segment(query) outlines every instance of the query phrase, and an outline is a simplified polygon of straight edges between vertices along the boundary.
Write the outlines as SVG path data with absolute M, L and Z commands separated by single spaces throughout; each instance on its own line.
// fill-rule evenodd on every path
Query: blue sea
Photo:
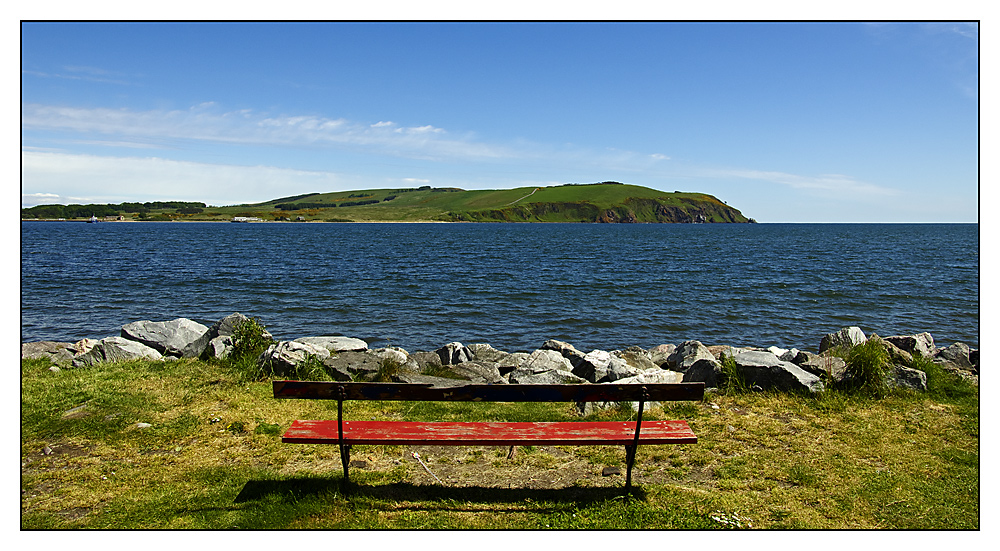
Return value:
M 373 346 L 398 345 L 410 351 L 433 350 L 449 342 L 486 343 L 510 352 L 536 349 L 547 339 L 561 339 L 584 351 L 699 340 L 708 345 L 794 347 L 815 352 L 823 335 L 851 325 L 885 336 L 930 331 L 939 347 L 958 341 L 979 347 L 979 226 L 975 224 L 531 224 L 141 223 L 21 222 L 21 340 L 72 341 L 118 335 L 123 324 L 143 319 L 161 321 L 184 317 L 209 325 L 233 311 L 260 318 L 277 339 L 344 334 L 366 340 Z

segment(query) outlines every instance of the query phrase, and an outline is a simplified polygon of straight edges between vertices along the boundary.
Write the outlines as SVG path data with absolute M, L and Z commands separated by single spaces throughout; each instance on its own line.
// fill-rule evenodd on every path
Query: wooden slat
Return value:
M 520 445 L 632 445 L 634 441 L 635 422 L 518 422 L 510 423 L 488 422 L 454 422 L 426 423 L 420 422 L 344 421 L 345 443 L 351 445 L 495 445 L 499 446 Z M 653 421 L 642 422 L 639 444 L 697 444 L 697 438 L 686 421 Z M 338 444 L 337 421 L 296 420 L 281 438 L 283 443 L 324 444 Z
M 704 383 L 607 384 L 582 384 L 554 385 L 518 384 L 496 385 L 474 384 L 453 387 L 433 387 L 429 385 L 400 383 L 371 383 L 296 381 L 273 381 L 274 398 L 304 399 L 328 399 L 363 400 L 426 401 L 541 402 L 640 401 L 645 390 L 647 401 L 681 401 L 702 399 L 704 392 Z

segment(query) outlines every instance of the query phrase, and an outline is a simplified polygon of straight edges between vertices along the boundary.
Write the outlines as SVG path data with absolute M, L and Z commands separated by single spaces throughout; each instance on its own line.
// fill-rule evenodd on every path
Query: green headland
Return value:
M 376 189 L 304 194 L 257 203 L 217 207 L 191 202 L 128 203 L 99 205 L 42 205 L 21 210 L 22 219 L 97 219 L 223 221 L 238 218 L 271 221 L 386 222 L 396 221 L 483 222 L 717 223 L 742 223 L 753 222 L 739 211 L 711 195 L 694 192 L 666 192 L 645 187 L 615 182 L 492 190 L 469 190 L 425 186 L 414 188 Z

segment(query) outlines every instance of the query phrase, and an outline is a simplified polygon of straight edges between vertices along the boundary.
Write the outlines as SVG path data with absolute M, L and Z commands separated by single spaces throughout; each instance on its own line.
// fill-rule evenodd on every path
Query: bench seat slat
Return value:
M 344 421 L 345 444 L 352 445 L 604 445 L 632 445 L 634 441 L 635 422 L 442 422 L 432 423 L 397 421 Z M 686 421 L 667 421 L 645 420 L 641 426 L 639 444 L 697 444 L 697 438 Z M 283 443 L 326 444 L 338 444 L 338 421 L 314 420 L 295 420 L 282 437 Z

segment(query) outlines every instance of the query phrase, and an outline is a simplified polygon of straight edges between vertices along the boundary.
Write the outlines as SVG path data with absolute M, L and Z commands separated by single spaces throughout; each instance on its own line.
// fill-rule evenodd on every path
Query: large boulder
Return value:
M 45 359 L 54 362 L 72 360 L 76 353 L 73 343 L 65 342 L 43 341 L 23 343 L 21 346 L 21 358 L 26 359 Z
M 884 337 L 883 340 L 890 343 L 912 355 L 919 355 L 928 358 L 932 357 L 938 350 L 934 343 L 933 336 L 929 333 L 923 332 L 915 335 L 895 336 Z
M 567 370 L 556 369 L 544 371 L 536 371 L 532 369 L 517 369 L 509 374 L 509 382 L 513 384 L 571 384 L 586 383 L 586 380 L 575 375 Z
M 890 386 L 905 388 L 921 391 L 927 391 L 927 377 L 925 372 L 918 370 L 898 365 L 895 365 L 892 372 L 889 375 L 889 382 Z
M 369 351 L 347 351 L 329 355 L 323 362 L 329 372 L 338 380 L 346 380 L 341 377 L 350 378 L 355 375 L 366 379 L 376 374 L 382 367 L 383 359 Z
M 781 360 L 771 353 L 762 351 L 749 351 L 736 354 L 734 360 L 748 387 L 757 386 L 764 389 L 773 389 L 789 391 L 799 391 L 818 392 L 824 390 L 823 382 L 819 377 L 804 370 L 795 364 Z
M 537 373 L 554 370 L 560 370 L 568 372 L 572 372 L 573 366 L 570 361 L 563 356 L 560 352 L 549 349 L 540 349 L 532 352 L 524 362 L 519 366 L 519 370 L 533 371 Z
M 500 373 L 497 362 L 483 361 L 474 360 L 454 365 L 450 368 L 451 373 L 478 384 L 506 384 L 507 380 Z
M 571 365 L 574 366 L 585 357 L 585 354 L 578 350 L 573 346 L 571 344 L 553 339 L 551 339 L 542 344 L 540 350 L 551 350 L 559 353 L 570 362 Z
M 584 355 L 582 359 L 573 366 L 572 373 L 592 383 L 602 382 L 608 379 L 612 357 L 609 352 L 601 350 L 594 350 Z
M 288 375 L 295 372 L 297 366 L 313 357 L 321 363 L 330 357 L 330 353 L 324 348 L 319 346 L 291 341 L 281 341 L 270 346 L 258 357 L 258 364 L 268 373 L 279 376 Z
M 631 367 L 643 371 L 660 367 L 660 365 L 654 362 L 650 353 L 642 348 L 636 346 L 632 346 L 624 350 L 615 351 L 610 354 L 622 359 Z
M 832 348 L 843 347 L 849 348 L 866 342 L 867 338 L 864 333 L 859 327 L 852 326 L 841 329 L 835 333 L 831 333 L 822 337 L 819 349 L 820 353 Z
M 436 351 L 440 359 L 442 365 L 451 365 L 474 360 L 474 355 L 472 351 L 460 342 L 453 342 L 447 344 Z
M 682 374 L 681 382 L 701 382 L 705 383 L 706 388 L 718 388 L 721 377 L 722 370 L 720 362 L 713 359 L 700 359 L 690 366 Z
M 71 364 L 75 367 L 80 367 L 103 363 L 143 359 L 150 360 L 163 360 L 162 354 L 155 349 L 139 342 L 121 337 L 108 337 L 97 342 L 89 351 L 74 358 Z
M 210 340 L 222 336 L 232 336 L 239 325 L 252 319 L 240 313 L 234 313 L 226 316 L 212 325 L 208 330 L 208 336 Z M 263 336 L 268 339 L 272 338 L 271 334 L 265 330 Z
M 668 368 L 675 371 L 683 372 L 687 370 L 697 362 L 703 360 L 715 360 L 715 357 L 709 349 L 700 342 L 695 340 L 692 340 L 684 342 L 676 348 L 674 352 L 668 357 L 667 362 Z
M 970 360 L 971 349 L 966 343 L 957 342 L 947 347 L 939 350 L 934 357 L 934 361 L 948 361 L 960 368 L 966 370 L 972 370 L 974 363 Z
M 503 357 L 498 360 L 498 368 L 503 376 L 519 368 L 527 362 L 531 356 L 530 354 L 523 352 L 514 352 Z
M 201 356 L 206 359 L 211 358 L 216 358 L 223 359 L 228 357 L 234 350 L 232 335 L 216 336 L 210 340 Z
M 672 344 L 661 344 L 649 349 L 648 351 L 651 361 L 662 368 L 667 368 L 667 361 L 669 357 L 674 351 L 676 349 L 676 345 Z
M 355 338 L 343 336 L 314 336 L 297 338 L 293 341 L 322 347 L 331 353 L 335 353 L 349 351 L 362 351 L 368 349 L 368 344 L 363 340 Z
M 613 381 L 614 384 L 653 384 L 668 383 L 670 384 L 684 382 L 683 378 L 686 375 L 678 372 L 662 369 L 657 367 L 647 370 L 635 375 Z
M 210 339 L 208 327 L 186 318 L 180 318 L 164 322 L 142 321 L 132 322 L 121 327 L 121 337 L 144 344 L 156 350 L 165 356 L 196 358 L 200 356 L 205 349 Z
M 804 351 L 800 351 L 792 361 L 795 364 L 806 371 L 820 377 L 826 377 L 833 381 L 841 381 L 845 377 L 847 364 L 845 360 L 839 357 L 831 355 L 819 355 Z
M 472 352 L 474 360 L 481 361 L 499 362 L 507 356 L 510 355 L 508 353 L 494 348 L 490 345 L 485 343 L 476 343 L 468 346 L 469 350 Z

